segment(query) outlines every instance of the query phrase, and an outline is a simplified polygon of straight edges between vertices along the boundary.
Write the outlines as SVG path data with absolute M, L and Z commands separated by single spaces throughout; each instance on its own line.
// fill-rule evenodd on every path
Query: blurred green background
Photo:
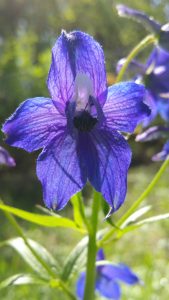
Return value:
M 105 0 L 68 0 L 50 0 L 46 1 L 38 0 L 0 0 L 0 124 L 15 110 L 19 103 L 28 98 L 39 96 L 48 96 L 48 91 L 45 83 L 51 60 L 51 48 L 63 28 L 69 31 L 76 29 L 82 30 L 94 36 L 104 48 L 109 85 L 115 81 L 116 62 L 122 57 L 126 56 L 129 52 L 147 33 L 141 25 L 135 23 L 131 20 L 119 18 L 115 9 L 115 4 L 122 3 L 143 11 L 164 23 L 169 22 L 169 5 L 168 0 L 144 0 L 140 1 L 132 0 L 121 1 Z M 109 247 L 107 251 L 115 262 L 122 261 L 132 266 L 140 275 L 146 284 L 142 287 L 124 288 L 123 299 L 168 300 L 169 268 L 168 264 L 169 252 L 169 245 L 167 241 L 169 229 L 166 221 L 159 224 L 150 226 L 127 236 L 123 241 L 119 241 L 115 246 Z M 21 150 L 8 147 L 3 143 L 3 136 L 1 132 L 1 144 L 7 148 L 16 160 L 16 168 L 10 169 L 4 167 L 0 169 L 0 196 L 5 203 L 28 210 L 34 210 L 36 204 L 42 204 L 42 190 L 35 173 L 35 164 L 38 153 L 29 154 Z M 134 143 L 134 136 L 129 140 L 133 150 L 133 161 L 129 176 L 129 190 L 126 204 L 116 217 L 131 203 L 137 198 L 154 175 L 160 164 L 151 163 L 151 156 L 161 149 L 162 141 L 145 144 Z M 62 260 L 63 254 L 67 254 L 74 244 L 78 237 L 61 230 L 52 230 L 33 227 L 23 222 L 24 228 L 32 238 L 38 240 Z M 28 299 L 58 299 L 55 291 L 48 293 L 47 289 L 23 287 L 1 292 L 0 299 L 11 300 Z M 19 271 L 24 271 L 26 267 L 11 249 L 1 249 L 0 270 L 0 280 Z M 146 201 L 154 206 L 152 213 L 164 213 L 169 210 L 168 199 L 168 176 L 165 175 L 151 197 Z M 11 228 L 1 213 L 1 229 L 0 236 L 1 240 L 11 237 Z M 151 47 L 141 54 L 140 58 L 144 61 L 151 50 Z M 70 206 L 62 214 L 71 214 Z

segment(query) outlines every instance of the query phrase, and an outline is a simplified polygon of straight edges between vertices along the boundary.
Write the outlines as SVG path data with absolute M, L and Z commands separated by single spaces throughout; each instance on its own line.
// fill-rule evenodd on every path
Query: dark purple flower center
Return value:
M 91 131 L 98 121 L 97 118 L 91 116 L 89 112 L 84 110 L 74 117 L 73 122 L 73 123 L 75 127 L 76 128 L 80 131 L 85 132 Z

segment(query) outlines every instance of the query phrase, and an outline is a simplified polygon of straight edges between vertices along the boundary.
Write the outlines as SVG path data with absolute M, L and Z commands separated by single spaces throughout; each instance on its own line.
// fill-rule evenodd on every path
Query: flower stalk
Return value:
M 92 300 L 96 297 L 94 295 L 95 293 L 95 285 L 96 269 L 96 265 L 95 267 L 96 262 L 97 246 L 96 241 L 96 237 L 98 220 L 98 216 L 100 204 L 100 195 L 96 192 L 94 192 L 93 202 L 92 206 L 91 221 L 90 225 L 88 228 L 89 239 L 88 246 L 87 266 L 86 275 L 86 280 L 84 296 L 84 300 Z

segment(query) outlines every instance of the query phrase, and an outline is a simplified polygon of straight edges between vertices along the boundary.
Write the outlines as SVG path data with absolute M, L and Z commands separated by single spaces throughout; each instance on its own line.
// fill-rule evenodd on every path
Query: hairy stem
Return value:
M 116 82 L 117 83 L 121 81 L 128 67 L 128 66 L 132 60 L 136 57 L 137 54 L 147 46 L 150 44 L 155 43 L 156 41 L 156 39 L 154 35 L 150 35 L 146 37 L 135 47 L 134 48 L 129 54 L 126 59 L 126 60 L 119 73 L 117 77 Z

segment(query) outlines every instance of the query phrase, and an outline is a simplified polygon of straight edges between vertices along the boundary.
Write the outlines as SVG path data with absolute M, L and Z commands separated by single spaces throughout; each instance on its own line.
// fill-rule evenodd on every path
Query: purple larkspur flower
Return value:
M 132 61 L 131 65 L 128 67 L 134 69 L 137 73 L 133 79 L 134 81 L 143 83 L 147 90 L 145 103 L 149 106 L 151 110 L 151 114 L 143 121 L 143 126 L 147 126 L 154 120 L 158 113 L 160 114 L 163 119 L 167 122 L 169 122 L 169 53 L 160 47 L 156 46 L 151 53 L 145 64 L 143 65 L 136 61 Z M 125 57 L 118 62 L 117 69 L 119 72 L 125 61 Z
M 121 264 L 115 265 L 102 262 L 104 263 L 96 267 L 96 275 L 95 290 L 102 296 L 107 299 L 119 300 L 121 297 L 121 291 L 119 282 L 121 281 L 129 285 L 133 285 L 139 283 L 140 283 L 140 281 L 138 277 L 135 273 L 133 273 L 129 267 L 124 264 Z M 80 275 L 76 285 L 76 294 L 79 300 L 82 300 L 84 295 L 85 282 L 86 278 L 86 273 L 82 272 Z M 102 261 L 105 259 L 104 254 L 102 249 L 100 249 L 97 254 L 97 261 Z
M 124 201 L 127 187 L 126 180 L 131 158 L 131 151 L 127 143 L 119 131 L 133 132 L 137 124 L 149 113 L 149 109 L 143 102 L 145 91 L 144 86 L 131 82 L 121 83 L 107 88 L 104 55 L 101 46 L 89 35 L 79 31 L 68 33 L 64 31 L 57 40 L 52 50 L 52 60 L 47 82 L 51 98 L 45 98 L 41 97 L 29 99 L 22 103 L 16 111 L 6 122 L 2 128 L 7 137 L 6 142 L 11 145 L 22 148 L 29 152 L 42 148 L 44 148 L 37 161 L 37 175 L 42 184 L 44 199 L 47 207 L 59 210 L 63 208 L 72 196 L 83 188 L 88 180 L 97 191 L 101 192 L 113 211 L 117 210 Z
M 147 104 L 149 103 L 150 105 L 150 109 L 152 106 L 152 112 L 145 122 L 147 122 L 147 126 L 156 116 L 158 112 L 166 122 L 169 122 L 169 52 L 168 52 L 163 49 L 159 47 L 155 47 L 149 57 L 146 63 L 145 68 L 146 69 L 145 73 L 143 77 L 143 82 L 148 91 L 149 95 L 149 97 L 147 100 Z
M 145 27 L 151 32 L 156 35 L 156 37 L 160 46 L 168 51 L 169 51 L 169 23 L 163 25 L 156 21 L 153 17 L 149 16 L 143 12 L 138 10 L 136 10 L 125 5 L 121 4 L 120 4 L 116 6 L 117 11 L 119 15 L 119 16 L 126 17 L 130 18 L 140 23 Z
M 6 165 L 10 167 L 14 167 L 16 165 L 14 159 L 10 156 L 9 152 L 2 147 L 0 145 L 0 165 Z

